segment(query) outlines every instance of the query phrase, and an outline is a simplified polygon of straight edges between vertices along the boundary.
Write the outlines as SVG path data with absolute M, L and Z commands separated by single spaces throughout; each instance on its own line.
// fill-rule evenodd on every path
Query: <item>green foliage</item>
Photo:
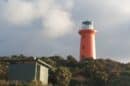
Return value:
M 2 62 L 0 62 L 0 80 L 2 80 L 7 79 L 7 75 L 8 67 L 8 63 Z
M 77 62 L 77 60 L 75 59 L 76 58 L 70 55 L 68 56 L 67 57 L 67 61 L 72 64 L 76 64 Z
M 51 69 L 50 71 L 49 69 L 49 83 L 53 85 L 54 86 L 130 86 L 130 82 L 129 84 L 130 78 L 130 63 L 126 64 L 125 64 L 111 60 L 107 59 L 107 60 L 100 59 L 94 60 L 85 60 L 81 62 L 78 62 L 73 56 L 69 55 L 68 57 L 67 55 L 67 59 L 62 58 L 64 57 L 58 56 L 42 57 L 38 57 L 42 60 L 54 67 L 55 70 Z M 22 55 L 14 55 L 10 57 L 5 56 L 1 57 L 0 58 L 0 80 L 7 80 L 7 76 L 8 68 L 9 63 L 8 60 L 18 60 L 29 59 L 31 60 L 35 57 L 29 57 Z M 35 86 L 38 84 L 38 86 L 42 86 L 41 85 L 35 82 L 30 82 L 26 84 L 19 82 L 19 86 Z M 0 84 L 0 86 L 9 86 L 7 85 L 1 85 L 1 83 L 6 84 L 10 83 L 5 81 L 1 81 Z M 8 61 L 3 61 L 3 60 L 7 60 Z
M 55 73 L 56 75 L 57 85 L 60 86 L 68 86 L 71 79 L 72 74 L 71 73 L 67 67 L 58 67 Z
M 12 54 L 11 59 L 22 59 L 27 57 L 22 54 L 19 55 L 13 55 Z
M 91 86 L 96 86 L 97 84 L 101 86 L 105 86 L 106 82 L 108 79 L 108 75 L 106 70 L 106 66 L 95 60 L 89 60 L 85 62 L 80 65 L 82 68 L 82 70 L 85 74 L 87 78 L 88 76 L 88 84 Z
M 113 76 L 109 81 L 108 86 L 130 86 L 130 82 L 129 84 L 130 78 L 130 73 L 124 72 L 126 73 L 122 73 L 119 77 Z
M 0 86 L 44 86 L 40 83 L 42 82 L 36 81 L 31 81 L 25 82 L 16 80 L 14 81 L 10 81 L 0 80 Z

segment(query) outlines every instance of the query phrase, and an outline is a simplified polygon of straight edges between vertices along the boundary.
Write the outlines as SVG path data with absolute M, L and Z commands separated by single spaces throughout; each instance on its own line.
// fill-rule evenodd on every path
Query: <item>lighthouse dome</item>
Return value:
M 83 21 L 82 24 L 82 29 L 94 29 L 94 26 L 92 21 Z

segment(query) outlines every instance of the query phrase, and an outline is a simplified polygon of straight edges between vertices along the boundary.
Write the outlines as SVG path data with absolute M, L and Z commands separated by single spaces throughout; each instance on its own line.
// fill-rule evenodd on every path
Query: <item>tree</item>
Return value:
M 71 79 L 72 74 L 71 73 L 67 67 L 58 67 L 55 73 L 56 75 L 57 85 L 60 86 L 68 86 Z
M 77 63 L 77 60 L 75 59 L 76 58 L 70 55 L 68 57 L 67 55 L 67 60 L 72 63 Z
M 12 54 L 11 59 L 18 60 L 25 59 L 27 57 L 22 54 L 19 55 L 13 55 Z
M 8 67 L 8 63 L 6 62 L 1 62 L 0 60 L 0 80 L 4 80 L 7 79 L 7 75 Z
M 106 70 L 106 66 L 98 61 L 94 60 L 91 60 L 87 61 L 82 64 L 81 63 L 81 67 L 84 67 L 82 69 L 86 74 L 86 76 L 88 79 L 89 86 L 96 86 L 97 84 L 101 86 L 105 86 L 106 82 L 108 79 L 108 74 Z

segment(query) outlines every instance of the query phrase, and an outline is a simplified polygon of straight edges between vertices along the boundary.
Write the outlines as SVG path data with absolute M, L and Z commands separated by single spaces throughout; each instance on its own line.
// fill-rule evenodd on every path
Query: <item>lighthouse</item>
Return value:
M 80 37 L 81 35 L 80 48 L 80 61 L 84 60 L 85 59 L 90 59 L 91 60 L 96 59 L 96 51 L 95 42 L 95 38 L 96 30 L 95 29 L 92 21 L 85 21 L 83 22 L 82 23 L 82 27 L 79 31 Z

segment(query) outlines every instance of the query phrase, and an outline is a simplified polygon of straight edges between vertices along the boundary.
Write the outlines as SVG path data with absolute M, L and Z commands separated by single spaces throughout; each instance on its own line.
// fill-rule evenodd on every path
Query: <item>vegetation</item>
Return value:
M 56 86 L 130 86 L 130 82 L 129 84 L 130 78 L 130 63 L 126 64 L 110 60 L 96 59 L 98 60 L 86 60 L 79 62 L 72 56 L 70 55 L 65 59 L 62 58 L 64 57 L 57 56 L 43 57 L 39 57 L 40 59 L 53 66 L 55 69 L 49 71 L 49 85 Z M 15 85 L 8 84 L 12 82 L 6 80 L 9 78 L 7 77 L 8 67 L 9 63 L 8 60 L 19 60 L 28 59 L 32 60 L 33 58 L 34 57 L 29 57 L 22 55 L 16 56 L 18 55 L 12 55 L 14 56 L 6 57 L 0 57 L 0 77 L 1 81 L 0 82 L 0 86 L 36 86 L 36 82 L 31 82 L 26 85 L 24 83 L 20 82 L 14 83 Z M 42 86 L 39 84 L 37 84 L 37 86 Z M 4 60 L 6 61 L 3 61 Z M 18 84 L 20 85 L 17 85 Z
M 0 86 L 42 86 L 41 82 L 35 81 L 26 82 L 18 81 L 12 81 L 0 80 Z
M 57 84 L 60 86 L 68 86 L 71 79 L 72 74 L 71 73 L 67 67 L 58 67 L 56 71 L 55 70 Z

